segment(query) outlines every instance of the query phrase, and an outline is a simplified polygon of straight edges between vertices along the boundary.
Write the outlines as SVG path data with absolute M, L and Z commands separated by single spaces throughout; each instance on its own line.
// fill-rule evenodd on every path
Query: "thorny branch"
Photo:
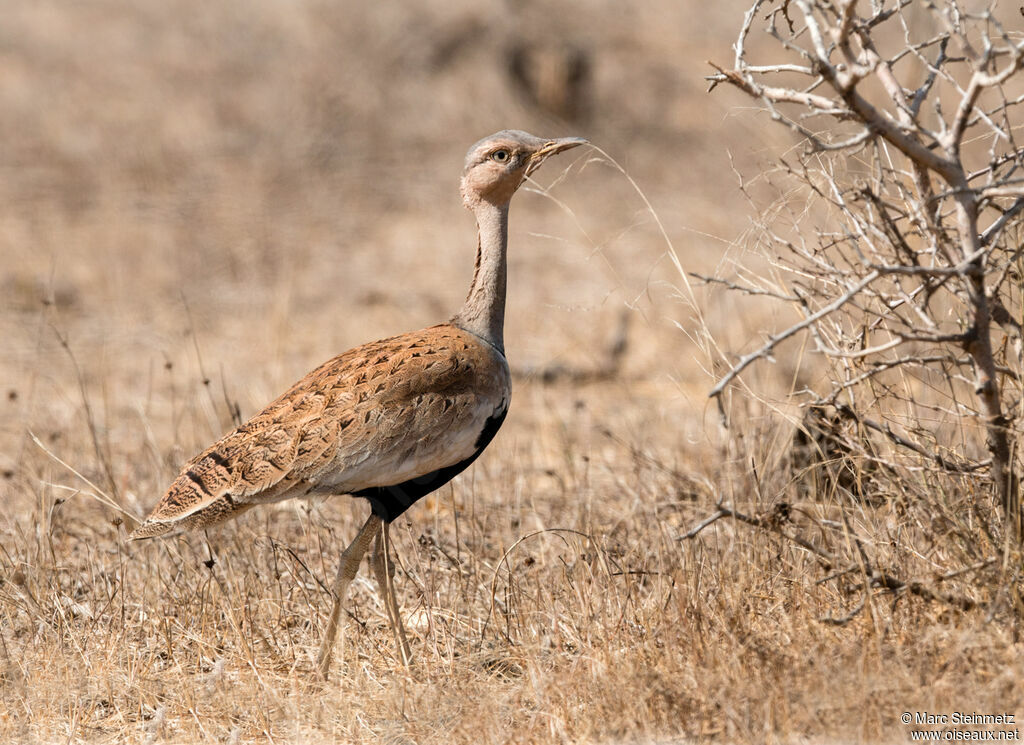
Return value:
M 766 212 L 758 233 L 776 271 L 768 291 L 719 277 L 702 280 L 788 304 L 799 316 L 784 331 L 772 333 L 756 348 L 731 361 L 708 395 L 718 399 L 740 374 L 797 335 L 808 332 L 830 371 L 825 390 L 805 390 L 808 406 L 834 405 L 898 447 L 949 473 L 974 473 L 981 462 L 1003 511 L 1005 532 L 1019 539 L 1023 536 L 1015 420 L 1022 406 L 1021 283 L 1004 280 L 1023 276 L 1024 150 L 1015 141 L 1019 104 L 1024 103 L 1024 38 L 1008 32 L 994 9 L 967 10 L 956 0 L 839 0 L 755 0 L 745 15 L 735 44 L 732 70 L 712 64 L 710 88 L 724 83 L 755 99 L 772 119 L 796 133 L 808 145 L 798 162 L 779 169 L 799 188 L 780 189 L 782 203 Z M 983 447 L 988 459 L 965 453 L 937 456 L 930 447 L 898 433 L 886 422 L 898 409 L 909 431 L 926 432 L 937 410 L 960 432 L 961 448 Z M 760 19 L 775 52 L 753 43 Z M 878 408 L 880 415 L 866 416 L 865 407 Z

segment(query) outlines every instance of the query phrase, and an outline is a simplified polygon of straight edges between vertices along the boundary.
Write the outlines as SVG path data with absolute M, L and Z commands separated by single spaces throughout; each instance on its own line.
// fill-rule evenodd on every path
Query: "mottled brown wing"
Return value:
M 510 392 L 509 370 L 502 354 L 473 335 L 449 324 L 360 346 L 334 358 L 309 374 L 257 415 L 188 462 L 148 518 L 130 537 L 138 539 L 208 525 L 232 516 L 256 504 L 317 493 L 346 493 L 404 482 L 465 460 L 474 453 L 475 444 L 488 419 L 507 408 Z

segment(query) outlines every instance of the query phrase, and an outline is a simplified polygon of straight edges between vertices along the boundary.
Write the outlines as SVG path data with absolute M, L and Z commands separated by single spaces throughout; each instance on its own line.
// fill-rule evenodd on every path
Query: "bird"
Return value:
M 463 205 L 475 215 L 478 233 L 475 267 L 470 289 L 462 308 L 445 323 L 358 346 L 331 359 L 309 373 L 261 411 L 188 461 L 154 508 L 129 536 L 133 541 L 215 525 L 258 505 L 299 497 L 349 495 L 367 500 L 371 513 L 342 554 L 331 590 L 333 604 L 317 655 L 318 672 L 326 680 L 346 592 L 372 542 L 371 562 L 403 665 L 412 660 L 393 586 L 395 568 L 390 556 L 389 525 L 419 499 L 441 487 L 472 464 L 491 441 L 506 418 L 511 396 L 511 380 L 504 342 L 509 201 L 527 177 L 551 156 L 587 143 L 582 137 L 542 138 L 517 130 L 504 130 L 475 142 L 466 155 L 460 186 Z

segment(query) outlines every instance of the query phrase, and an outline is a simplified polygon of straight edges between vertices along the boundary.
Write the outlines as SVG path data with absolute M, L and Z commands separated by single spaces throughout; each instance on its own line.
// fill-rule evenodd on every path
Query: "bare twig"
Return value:
M 763 3 L 755 2 L 743 19 L 731 71 L 717 67 L 709 80 L 743 90 L 775 121 L 798 133 L 809 147 L 796 165 L 785 163 L 781 169 L 816 206 L 813 230 L 805 229 L 812 210 L 791 192 L 774 215 L 791 223 L 761 231 L 776 273 L 792 275 L 792 283 L 774 274 L 772 286 L 714 280 L 730 289 L 795 305 L 804 317 L 734 362 L 708 393 L 723 407 L 721 394 L 737 375 L 797 333 L 808 330 L 833 375 L 829 401 L 848 400 L 842 405 L 863 424 L 940 473 L 966 475 L 985 470 L 1003 510 L 1005 531 L 1024 539 L 1015 412 L 1021 407 L 1003 387 L 1022 380 L 1023 357 L 1000 348 L 1000 328 L 1020 347 L 1020 323 L 1006 310 L 1022 303 L 1011 278 L 1024 249 L 1002 245 L 1020 236 L 1024 211 L 1024 157 L 1016 141 L 1024 44 L 991 9 L 964 12 L 954 0 L 921 5 L 936 30 L 923 37 L 902 13 L 908 2 L 863 4 L 850 0 L 792 0 L 785 4 L 788 32 L 769 12 L 766 33 L 782 53 L 775 59 L 752 59 L 753 18 Z M 864 414 L 864 406 L 905 406 L 909 419 L 926 418 L 908 376 L 927 381 L 940 409 L 979 423 L 988 459 L 934 453 Z M 878 358 L 890 358 L 899 347 L 898 383 L 879 376 Z M 924 80 L 899 61 L 911 55 L 925 67 Z M 964 353 L 969 360 L 970 382 L 961 362 L 952 370 L 945 362 Z M 889 21 L 903 44 L 881 36 Z
M 820 319 L 834 312 L 850 301 L 867 286 L 880 277 L 881 273 L 876 270 L 871 272 L 841 296 L 816 312 L 808 316 L 802 321 L 771 337 L 756 351 L 743 356 L 730 370 L 726 375 L 721 378 L 708 395 L 710 399 L 719 396 L 728 384 L 747 367 L 756 360 L 769 355 L 778 344 L 807 328 Z

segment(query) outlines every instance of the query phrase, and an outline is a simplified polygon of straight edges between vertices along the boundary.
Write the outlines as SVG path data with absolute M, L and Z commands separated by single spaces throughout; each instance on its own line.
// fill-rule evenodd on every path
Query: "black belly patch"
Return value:
M 488 419 L 475 444 L 475 452 L 463 461 L 396 485 L 369 488 L 354 492 L 354 496 L 362 497 L 369 500 L 373 514 L 377 515 L 387 522 L 391 522 L 403 513 L 419 499 L 441 487 L 472 464 L 491 441 L 504 421 L 508 408 Z

